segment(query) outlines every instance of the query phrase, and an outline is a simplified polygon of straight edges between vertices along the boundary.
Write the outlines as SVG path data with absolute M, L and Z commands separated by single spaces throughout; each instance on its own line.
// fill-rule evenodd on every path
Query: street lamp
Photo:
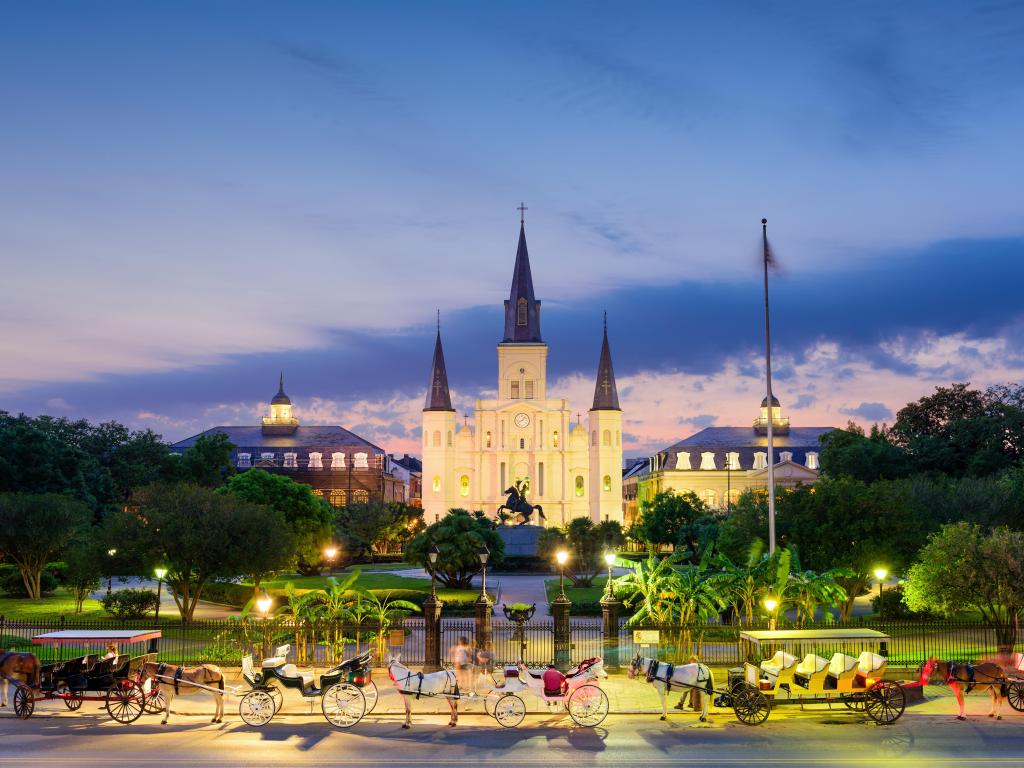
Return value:
M 888 570 L 884 567 L 876 567 L 873 572 L 875 577 L 878 581 L 879 591 L 879 611 L 880 613 L 882 608 L 881 603 L 883 589 L 883 584 L 888 575 Z
M 111 571 L 108 575 L 108 580 L 107 595 L 110 595 L 112 588 L 112 574 L 113 564 L 111 563 L 109 567 Z M 113 558 L 117 552 L 116 548 L 107 549 L 107 553 L 110 558 Z
M 606 597 L 610 598 L 614 597 L 613 588 L 613 573 L 612 571 L 616 556 L 613 552 L 608 552 L 604 554 L 604 559 L 608 567 L 608 575 L 605 593 Z
M 490 552 L 486 545 L 482 545 L 478 551 L 478 556 L 482 567 L 481 588 L 481 599 L 487 600 L 486 589 L 486 567 L 490 554 Z
M 324 555 L 328 563 L 328 575 L 333 574 L 333 562 L 338 553 L 338 549 L 333 545 L 325 548 Z
M 439 554 L 439 549 L 436 544 L 432 544 L 427 553 L 430 566 L 431 578 L 431 597 L 436 600 L 436 565 Z
M 568 559 L 568 552 L 564 550 L 559 550 L 556 554 L 556 559 L 559 565 L 560 571 L 560 597 L 567 600 L 564 590 L 564 567 Z
M 773 597 L 769 596 L 762 601 L 769 614 L 769 630 L 775 630 L 776 626 L 776 610 L 779 604 L 777 600 Z
M 162 581 L 166 577 L 168 570 L 163 567 L 157 567 L 153 570 L 158 582 L 157 600 L 155 614 L 155 623 L 158 623 L 161 598 Z
M 263 615 L 263 645 L 262 652 L 263 658 L 267 658 L 269 651 L 269 632 L 266 625 L 268 617 L 272 604 L 272 599 L 264 586 L 260 596 L 256 601 L 257 610 Z

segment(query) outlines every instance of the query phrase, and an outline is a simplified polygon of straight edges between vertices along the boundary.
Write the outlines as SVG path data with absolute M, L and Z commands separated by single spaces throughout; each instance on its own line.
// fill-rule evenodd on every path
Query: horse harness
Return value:
M 676 667 L 672 664 L 665 661 L 666 673 L 665 679 L 658 677 L 657 674 L 658 667 L 662 664 L 656 659 L 652 659 L 649 664 L 646 673 L 646 681 L 649 683 L 656 681 L 663 682 L 666 687 L 666 693 L 670 693 L 673 682 L 672 678 Z M 707 669 L 705 665 L 698 663 L 696 685 L 684 683 L 676 683 L 677 686 L 694 689 L 701 690 L 707 689 L 709 696 L 712 692 L 710 686 L 710 673 L 706 676 L 702 676 Z M 699 683 L 708 683 L 708 685 L 700 686 Z
M 422 684 L 425 676 L 423 672 L 410 673 L 402 679 L 400 684 L 404 686 L 406 682 L 415 677 L 417 681 L 416 691 L 409 690 L 405 690 L 404 687 L 399 688 L 400 695 L 414 695 L 417 701 L 423 696 L 434 696 L 438 694 L 422 693 Z M 457 677 L 453 677 L 453 673 L 445 670 L 449 685 L 453 685 L 452 693 L 450 694 L 457 698 L 461 698 Z
M 976 674 L 977 671 L 974 665 L 970 663 L 966 663 L 960 664 L 956 662 L 948 662 L 948 669 L 945 681 L 947 685 L 953 682 L 962 683 L 966 683 L 965 694 L 970 694 L 977 684 L 988 685 L 1003 684 L 1005 680 L 992 678 L 992 675 L 986 675 L 990 681 L 976 681 Z M 960 677 L 959 672 L 962 668 L 966 673 L 966 680 Z
M 183 667 L 177 666 L 173 674 L 173 683 L 175 695 L 179 695 L 179 686 L 183 672 Z M 165 674 L 167 664 L 162 662 L 157 665 L 156 674 L 159 677 L 167 677 Z M 221 686 L 223 688 L 223 682 Z

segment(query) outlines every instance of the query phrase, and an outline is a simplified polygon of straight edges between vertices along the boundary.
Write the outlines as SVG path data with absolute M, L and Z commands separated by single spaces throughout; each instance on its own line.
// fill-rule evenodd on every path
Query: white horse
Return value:
M 150 679 L 156 682 L 165 700 L 164 717 L 160 724 L 167 724 L 171 710 L 171 706 L 176 696 L 186 696 L 206 693 L 212 697 L 215 705 L 215 713 L 211 723 L 221 723 L 224 710 L 224 677 L 219 667 L 212 664 L 205 664 L 195 667 L 188 668 L 170 664 L 149 661 L 143 664 L 140 670 L 140 680 Z
M 642 674 L 646 676 L 646 680 L 658 691 L 661 701 L 663 713 L 660 720 L 667 720 L 667 693 L 672 686 L 677 686 L 680 691 L 698 690 L 702 691 L 702 709 L 699 722 L 707 722 L 709 704 L 714 694 L 714 681 L 711 669 L 702 663 L 693 663 L 676 666 L 650 658 L 644 657 L 638 653 L 629 664 L 628 677 L 633 679 Z
M 448 727 L 456 727 L 458 718 L 457 704 L 459 695 L 464 695 L 472 692 L 460 692 L 458 686 L 455 672 L 446 670 L 429 673 L 415 672 L 399 662 L 400 654 L 387 658 L 387 667 L 389 676 L 397 691 L 401 694 L 406 716 L 402 728 L 411 729 L 411 712 L 409 698 L 424 696 L 443 696 L 450 707 L 451 715 Z

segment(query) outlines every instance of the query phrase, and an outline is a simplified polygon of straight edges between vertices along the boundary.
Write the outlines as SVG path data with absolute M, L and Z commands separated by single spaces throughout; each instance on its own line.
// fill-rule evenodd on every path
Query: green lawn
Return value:
M 7 619 L 20 621 L 57 619 L 62 615 L 78 619 L 98 619 L 105 618 L 106 614 L 97 600 L 85 599 L 82 614 L 75 614 L 75 600 L 61 587 L 54 595 L 35 600 L 24 598 L 0 598 L 0 615 Z
M 408 590 L 429 593 L 431 583 L 429 578 L 411 578 L 385 573 L 368 573 L 362 572 L 357 582 L 359 587 L 371 590 Z M 289 582 L 297 590 L 319 589 L 326 586 L 327 576 L 294 576 L 287 578 L 283 577 L 264 582 L 265 586 L 271 590 L 283 590 Z M 451 601 L 472 601 L 479 593 L 475 590 L 454 590 L 438 585 L 437 592 L 440 599 Z M 340 579 L 345 574 L 337 574 Z
M 589 587 L 573 587 L 569 579 L 565 579 L 565 594 L 574 603 L 592 603 L 599 602 L 603 595 L 607 580 L 607 576 L 598 576 L 593 581 L 593 585 Z M 549 603 L 559 595 L 559 578 L 545 580 L 546 591 Z

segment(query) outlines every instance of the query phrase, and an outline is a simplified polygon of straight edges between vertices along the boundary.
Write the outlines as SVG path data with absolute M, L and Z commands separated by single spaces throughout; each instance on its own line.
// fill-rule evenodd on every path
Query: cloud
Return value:
M 714 425 L 718 417 L 713 414 L 703 414 L 687 417 L 680 417 L 676 422 L 681 425 L 691 425 L 699 429 L 702 429 Z
M 797 409 L 804 409 L 814 405 L 818 399 L 816 396 L 809 394 L 800 394 L 792 404 L 792 408 Z
M 893 418 L 893 412 L 881 402 L 863 402 L 855 408 L 840 408 L 838 412 L 848 415 L 854 416 L 866 421 L 876 422 L 890 420 Z

